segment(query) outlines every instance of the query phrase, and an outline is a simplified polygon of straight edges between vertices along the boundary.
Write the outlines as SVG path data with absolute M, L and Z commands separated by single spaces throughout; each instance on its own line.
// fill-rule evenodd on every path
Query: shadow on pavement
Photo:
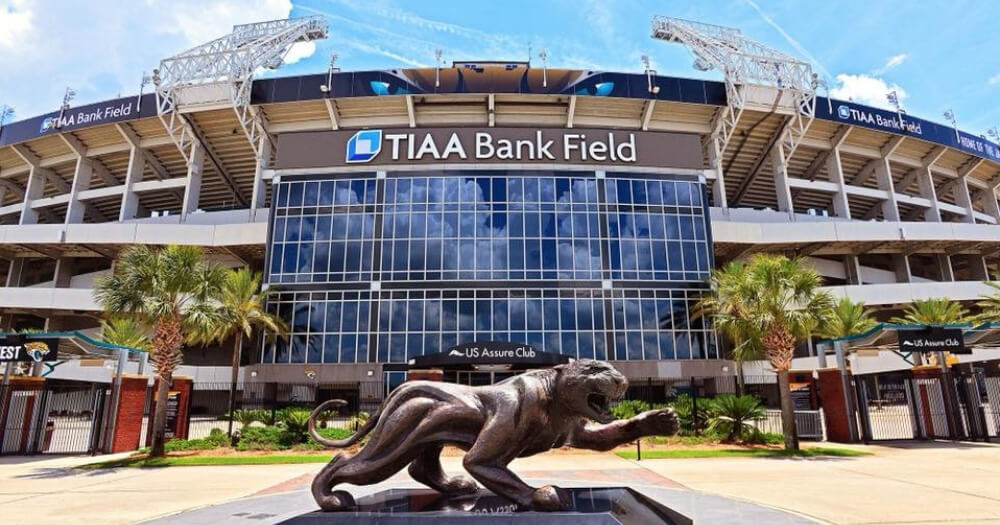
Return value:
M 903 441 L 884 441 L 874 442 L 871 444 L 881 447 L 900 449 L 983 449 L 996 448 L 1000 447 L 1000 443 L 994 442 L 975 442 L 965 441 L 931 440 L 923 441 L 917 440 L 907 440 Z
M 114 469 L 82 469 L 63 467 L 39 467 L 28 473 L 12 476 L 15 479 L 53 479 L 73 477 L 94 477 L 113 473 Z

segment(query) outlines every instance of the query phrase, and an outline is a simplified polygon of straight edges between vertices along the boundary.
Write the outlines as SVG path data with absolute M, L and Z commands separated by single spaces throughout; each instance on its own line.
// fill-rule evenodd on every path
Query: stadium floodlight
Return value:
M 547 52 L 544 48 L 539 52 L 539 57 L 542 62 L 543 78 L 543 87 L 547 87 Z
M 659 94 L 659 86 L 654 85 L 653 78 L 654 72 L 651 67 L 651 62 L 649 57 L 647 54 L 643 54 L 641 58 L 644 66 L 644 71 L 647 78 L 647 89 L 649 93 L 655 94 Z
M 76 92 L 70 87 L 66 87 L 60 108 L 60 111 L 55 126 L 57 129 L 62 126 L 63 118 L 65 111 L 71 107 L 70 102 L 75 98 Z
M 4 126 L 8 119 L 12 119 L 15 113 L 14 108 L 5 104 L 0 107 L 0 127 Z
M 332 75 L 340 70 L 335 65 L 338 58 L 338 54 L 334 51 L 331 51 L 330 56 L 328 68 L 328 76 L 327 83 L 319 87 L 322 93 L 329 94 L 332 90 Z
M 435 53 L 436 68 L 435 69 L 435 87 L 438 88 L 440 87 L 440 71 L 442 64 L 442 51 L 440 48 L 436 48 L 434 53 Z
M 723 152 L 735 132 L 740 117 L 746 105 L 748 86 L 770 87 L 791 94 L 791 102 L 778 110 L 790 116 L 779 133 L 782 143 L 781 154 L 787 162 L 806 135 L 806 131 L 815 117 L 815 101 L 818 78 L 808 63 L 744 36 L 738 29 L 674 18 L 657 16 L 652 20 L 652 38 L 685 45 L 695 57 L 694 67 L 702 72 L 715 68 L 723 74 L 728 103 L 717 116 L 711 136 L 717 151 Z
M 960 136 L 954 111 L 952 109 L 948 109 L 944 111 L 943 116 L 947 121 L 951 123 L 955 132 L 957 142 L 960 141 Z
M 136 102 L 136 106 L 137 112 L 141 110 L 141 105 L 142 97 L 144 90 L 145 86 L 149 85 L 152 81 L 152 77 L 144 71 L 141 77 L 139 92 Z
M 327 38 L 328 24 L 324 16 L 311 16 L 301 18 L 276 20 L 234 26 L 231 33 L 162 60 L 153 74 L 153 83 L 156 88 L 157 112 L 169 135 L 186 161 L 190 162 L 191 146 L 196 140 L 195 133 L 187 119 L 181 114 L 182 110 L 226 106 L 234 109 L 238 121 L 256 155 L 261 156 L 260 139 L 272 140 L 264 128 L 263 116 L 249 103 L 254 73 L 263 68 L 274 69 L 282 65 L 284 57 L 294 44 Z
M 816 82 L 817 89 L 819 88 L 823 88 L 826 95 L 826 99 L 828 108 L 828 113 L 833 114 L 832 101 L 830 95 L 829 82 L 825 79 L 821 79 L 817 77 Z
M 993 128 L 987 129 L 986 133 L 992 139 L 1000 141 L 1000 130 L 998 130 L 998 127 L 994 126 Z

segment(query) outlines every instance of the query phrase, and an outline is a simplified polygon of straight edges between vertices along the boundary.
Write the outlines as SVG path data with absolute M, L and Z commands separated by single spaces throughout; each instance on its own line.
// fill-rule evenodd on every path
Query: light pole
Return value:
M 996 141 L 1000 142 L 1000 130 L 997 126 L 994 127 L 986 130 L 986 134 L 992 139 Z
M 645 74 L 647 78 L 647 89 L 649 93 L 654 94 L 659 93 L 659 86 L 654 85 L 652 80 L 654 72 L 651 67 L 651 62 L 649 56 L 644 53 L 641 58 L 643 63 L 644 69 Z
M 4 126 L 8 120 L 13 118 L 15 111 L 13 107 L 12 107 L 5 104 L 0 107 L 0 129 Z
M 137 103 L 136 107 L 137 113 L 141 110 L 141 104 L 144 87 L 148 85 L 152 82 L 152 77 L 143 72 L 141 79 L 139 93 L 137 97 Z
M 547 52 L 544 48 L 539 52 L 539 57 L 542 61 L 543 77 L 543 87 L 547 87 Z
M 60 109 L 59 117 L 56 124 L 56 128 L 60 128 L 62 126 L 62 122 L 65 111 L 70 108 L 70 102 L 75 98 L 76 92 L 70 87 L 66 87 L 62 103 Z
M 892 90 L 887 93 L 886 96 L 889 103 L 895 108 L 900 124 L 901 129 L 905 130 L 905 123 L 903 117 L 903 113 L 902 108 L 898 94 L 897 90 Z
M 435 59 L 436 63 L 435 76 L 435 88 L 440 88 L 440 72 L 442 61 L 442 50 L 439 48 L 435 48 Z
M 960 137 L 959 132 L 957 126 L 957 120 L 954 111 L 951 109 L 946 109 L 943 114 L 944 118 L 951 123 L 953 127 L 955 132 L 956 140 L 960 142 Z

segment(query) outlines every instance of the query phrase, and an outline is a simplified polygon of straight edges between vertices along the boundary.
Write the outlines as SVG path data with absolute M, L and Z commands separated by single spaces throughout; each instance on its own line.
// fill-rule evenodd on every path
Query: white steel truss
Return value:
M 250 103 L 253 75 L 260 68 L 275 69 L 281 66 L 285 55 L 293 44 L 325 38 L 328 30 L 326 19 L 320 15 L 301 18 L 277 20 L 235 26 L 230 34 L 162 60 L 153 77 L 156 90 L 158 115 L 183 156 L 190 162 L 191 147 L 197 140 L 196 134 L 182 114 L 197 109 L 231 106 L 255 154 L 259 156 L 260 138 L 266 134 L 263 118 Z
M 786 163 L 801 142 L 815 116 L 816 90 L 819 81 L 808 63 L 746 37 L 737 29 L 668 17 L 653 17 L 652 38 L 686 45 L 695 57 L 694 68 L 703 71 L 717 69 L 723 74 L 728 104 L 721 110 L 713 124 L 712 137 L 718 152 L 723 153 L 735 131 L 741 115 L 747 104 L 748 86 L 772 87 L 792 95 L 790 118 L 781 132 L 782 156 Z

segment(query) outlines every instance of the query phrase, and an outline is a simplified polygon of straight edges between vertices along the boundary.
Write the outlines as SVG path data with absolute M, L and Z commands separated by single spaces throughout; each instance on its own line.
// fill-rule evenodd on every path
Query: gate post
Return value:
M 118 397 L 117 410 L 111 413 L 110 418 L 113 422 L 113 430 L 108 440 L 106 440 L 108 452 L 115 453 L 135 450 L 139 449 L 145 408 L 148 380 L 146 376 L 129 374 L 122 377 Z
M 817 370 L 820 401 L 823 411 L 827 432 L 827 440 L 839 442 L 855 442 L 851 434 L 849 421 L 851 413 L 846 402 L 846 397 L 843 388 L 844 383 L 839 370 L 831 368 Z

